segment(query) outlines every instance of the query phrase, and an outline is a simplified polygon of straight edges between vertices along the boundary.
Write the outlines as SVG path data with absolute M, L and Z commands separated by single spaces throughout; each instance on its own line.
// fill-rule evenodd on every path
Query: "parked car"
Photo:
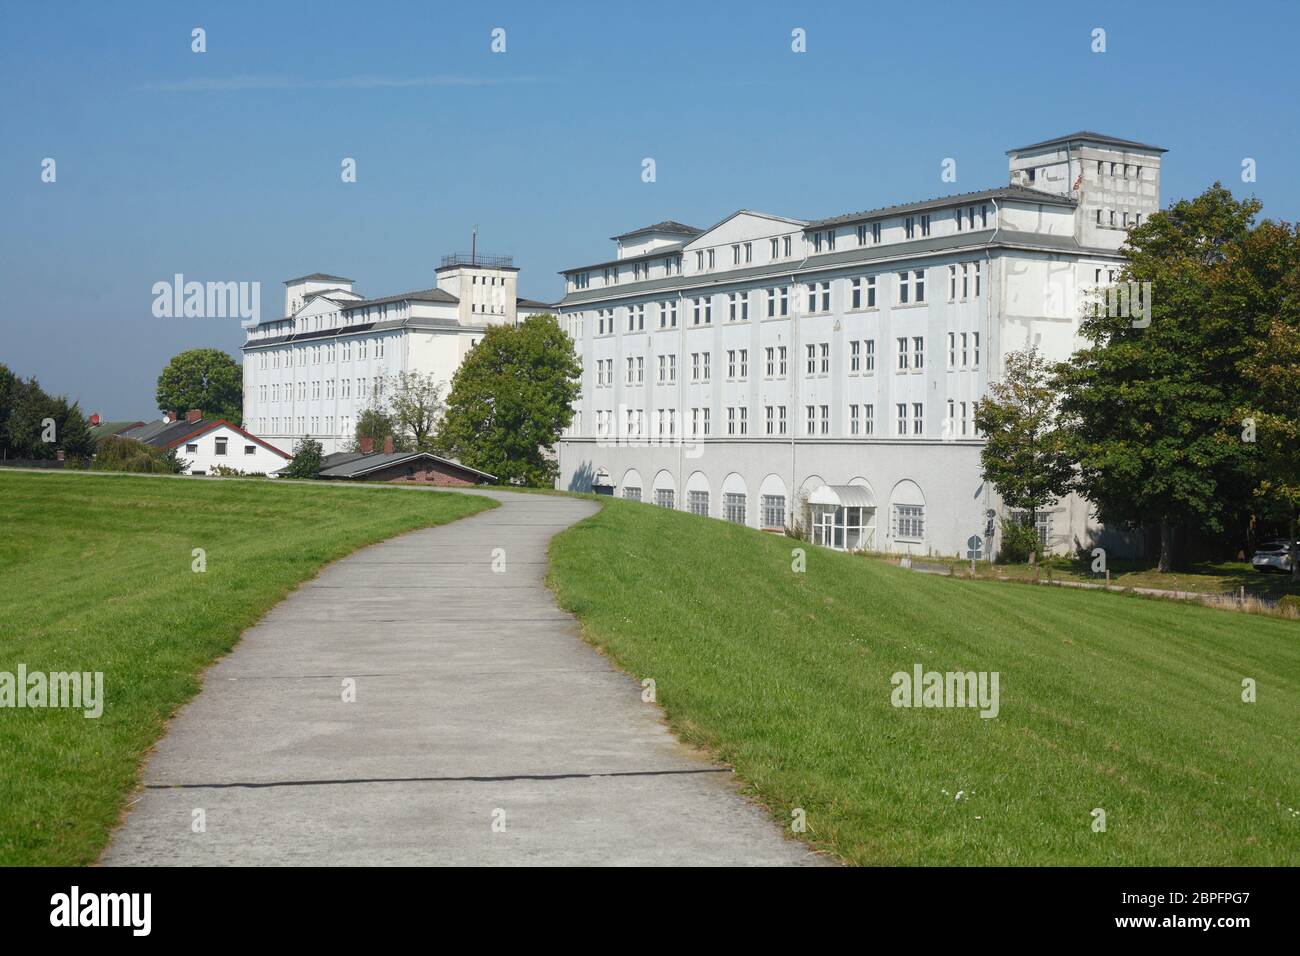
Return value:
M 1256 570 L 1262 572 L 1281 572 L 1290 573 L 1292 566 L 1291 543 L 1286 541 L 1276 540 L 1261 544 L 1251 559 L 1251 563 Z

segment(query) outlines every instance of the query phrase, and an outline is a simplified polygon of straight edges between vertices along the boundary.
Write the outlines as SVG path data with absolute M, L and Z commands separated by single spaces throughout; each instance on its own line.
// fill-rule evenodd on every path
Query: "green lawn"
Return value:
M 1293 584 L 1288 574 L 1258 572 L 1247 562 L 1199 562 L 1161 574 L 1152 563 L 1110 560 L 1111 585 L 1124 588 L 1148 588 L 1173 591 L 1236 595 L 1243 586 L 1248 596 L 1275 599 L 1288 594 L 1300 594 L 1300 586 Z M 1036 569 L 1026 564 L 1003 565 L 976 562 L 977 574 L 984 578 L 1020 580 L 1047 579 L 1105 584 L 1105 575 L 1090 572 L 1091 561 L 1056 556 Z M 945 564 L 960 576 L 969 574 L 969 562 L 956 558 L 916 558 L 924 564 Z M 894 561 L 897 557 L 870 555 Z
M 652 677 L 671 725 L 682 738 L 715 752 L 785 825 L 793 807 L 806 810 L 809 842 L 855 864 L 1277 865 L 1300 862 L 1300 623 L 1103 592 L 1028 587 L 925 575 L 808 546 L 806 573 L 791 571 L 792 540 L 652 506 L 609 499 L 600 513 L 561 534 L 552 544 L 550 580 L 563 606 L 579 614 L 588 638 L 636 678 Z M 891 707 L 891 675 L 917 664 L 934 671 L 998 671 L 1001 713 L 988 721 L 972 710 Z M 1258 703 L 1241 701 L 1243 677 L 1257 681 Z M 1092 832 L 1093 808 L 1106 811 L 1107 832 Z
M 92 720 L 73 710 L 0 708 L 0 865 L 86 864 L 95 860 L 137 780 L 141 758 L 161 735 L 168 717 L 198 691 L 200 671 L 235 644 L 241 632 L 320 567 L 359 548 L 412 529 L 443 523 L 495 505 L 484 498 L 385 487 L 263 481 L 196 480 L 85 474 L 28 474 L 0 471 L 0 671 L 103 671 L 105 702 L 102 716 Z M 206 572 L 192 572 L 193 548 L 206 550 Z

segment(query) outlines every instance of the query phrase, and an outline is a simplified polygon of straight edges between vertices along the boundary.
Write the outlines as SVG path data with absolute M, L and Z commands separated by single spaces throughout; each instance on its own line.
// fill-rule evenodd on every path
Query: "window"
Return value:
M 737 493 L 725 493 L 724 498 L 723 516 L 726 521 L 744 525 L 746 516 L 746 495 Z
M 775 434 L 775 407 L 770 405 L 764 407 L 765 417 L 765 434 L 770 435 Z
M 1046 511 L 1036 511 L 1034 517 L 1034 526 L 1038 536 L 1039 545 L 1045 554 L 1051 535 L 1051 513 Z M 1023 526 L 1028 526 L 1030 522 L 1030 516 L 1028 511 L 1012 511 L 1012 517 Z
M 873 338 L 872 340 L 864 340 L 864 371 L 869 372 L 874 372 L 875 368 L 875 342 Z
M 851 280 L 851 309 L 876 308 L 876 276 L 869 277 L 856 277 Z
M 770 246 L 770 258 L 774 260 L 779 258 L 779 241 L 776 237 L 769 240 Z
M 227 453 L 227 447 L 228 439 L 224 437 L 218 437 L 214 439 L 214 454 L 218 456 L 225 456 Z
M 246 444 L 244 447 L 244 455 L 256 455 L 256 445 Z
M 772 378 L 775 374 L 775 347 L 767 347 L 765 350 L 765 375 Z
M 713 270 L 715 267 L 715 250 L 709 249 L 707 252 L 707 265 L 709 270 Z
M 778 434 L 783 435 L 787 434 L 787 406 L 778 406 Z
M 898 274 L 899 296 L 897 301 L 901 304 L 907 304 L 910 299 L 910 273 L 905 271 Z
M 948 332 L 948 369 L 956 368 L 956 332 Z
M 924 406 L 921 402 L 912 404 L 913 414 L 913 434 L 918 436 L 923 434 L 924 428 Z
M 688 491 L 688 509 L 691 514 L 703 516 L 709 516 L 709 491 Z
M 733 435 L 737 434 L 737 416 L 735 407 L 727 407 L 727 435 Z
M 739 265 L 741 262 L 741 246 L 738 244 L 733 244 L 731 247 L 733 258 L 733 265 Z
M 830 418 L 829 417 L 829 407 L 826 405 L 820 405 L 820 433 L 824 435 L 829 433 Z
M 915 227 L 915 217 L 906 217 L 904 220 L 905 239 L 911 239 L 914 237 Z
M 921 370 L 924 366 L 924 337 L 913 337 L 913 370 Z
M 806 344 L 806 375 L 814 375 L 816 371 L 816 344 Z
M 896 404 L 896 434 L 902 436 L 907 435 L 907 405 L 903 403 Z
M 677 315 L 678 305 L 677 300 L 668 300 L 660 304 L 660 328 L 677 328 Z
M 198 452 L 198 447 L 197 443 L 190 443 L 185 445 L 185 449 L 186 453 L 190 454 L 194 454 Z
M 830 347 L 829 343 L 822 343 L 819 348 L 820 354 L 820 370 L 822 374 L 828 374 L 830 370 Z
M 749 321 L 749 295 L 745 292 L 730 293 L 728 297 L 729 309 L 729 321 Z
M 893 509 L 894 525 L 894 534 L 897 539 L 918 541 L 922 540 L 924 533 L 924 507 L 919 505 L 906 505 L 896 504 Z
M 655 505 L 662 508 L 674 509 L 674 489 L 656 489 L 654 493 Z
M 861 246 L 866 245 L 867 237 L 867 224 L 859 224 L 856 228 L 858 244 Z
M 873 243 L 877 244 L 881 242 L 882 234 L 882 226 L 880 222 L 871 223 L 872 239 Z
M 764 529 L 783 529 L 785 525 L 785 497 L 781 495 L 763 495 L 760 499 L 761 524 Z
M 782 256 L 785 258 L 789 258 L 792 253 L 792 239 L 790 236 L 782 237 Z
M 855 373 L 860 372 L 861 366 L 861 342 L 853 339 L 850 343 L 850 372 Z
M 874 431 L 874 405 L 870 404 L 863 405 L 863 435 L 872 435 Z
M 930 234 L 931 215 L 927 214 L 919 216 L 920 224 L 920 229 L 922 237 L 928 237 Z
M 742 380 L 747 379 L 748 373 L 748 349 L 741 349 L 739 352 L 739 370 L 738 378 Z
M 781 346 L 778 348 L 779 362 L 779 371 L 778 373 L 780 377 L 785 377 L 787 373 L 787 346 Z
M 908 343 L 908 338 L 901 337 L 896 340 L 898 345 L 897 368 L 900 371 L 907 370 L 909 366 Z
M 743 247 L 744 249 L 744 263 L 752 263 L 753 259 L 753 249 L 752 242 L 746 242 Z
M 767 314 L 768 318 L 788 316 L 789 287 L 780 287 L 767 290 Z
M 696 250 L 696 271 L 702 271 L 704 266 L 704 252 L 701 250 Z
M 956 300 L 957 296 L 957 266 L 951 263 L 948 267 L 949 286 L 948 295 L 948 300 L 951 302 Z
M 625 486 L 623 490 L 623 499 L 640 502 L 641 500 L 641 487 Z
M 974 286 L 974 295 L 977 299 L 981 293 L 981 271 L 982 263 L 978 260 L 973 264 Z
M 628 315 L 628 332 L 644 331 L 644 319 L 645 309 L 644 304 L 629 306 Z
M 861 421 L 860 416 L 860 405 L 856 404 L 849 404 L 849 412 L 850 434 L 855 436 L 859 434 Z
M 810 436 L 816 434 L 816 406 L 809 404 L 806 408 L 806 434 Z
M 978 367 L 980 362 L 980 350 L 979 343 L 980 335 L 977 331 L 973 333 L 971 333 L 973 346 L 973 367 Z

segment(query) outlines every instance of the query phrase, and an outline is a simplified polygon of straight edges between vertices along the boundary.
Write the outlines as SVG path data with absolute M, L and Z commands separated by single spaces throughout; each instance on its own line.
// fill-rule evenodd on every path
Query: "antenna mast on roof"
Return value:
M 476 247 L 477 225 L 474 225 L 472 232 L 471 261 L 471 265 L 476 264 Z

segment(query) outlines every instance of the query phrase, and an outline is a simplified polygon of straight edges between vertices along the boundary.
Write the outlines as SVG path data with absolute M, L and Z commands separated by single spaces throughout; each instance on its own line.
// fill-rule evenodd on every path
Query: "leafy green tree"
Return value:
M 294 478 L 314 479 L 319 477 L 323 462 L 323 448 L 320 442 L 307 436 L 295 442 L 292 461 L 280 472 L 283 477 Z
M 1257 452 L 1255 495 L 1268 511 L 1275 509 L 1286 517 L 1292 549 L 1291 579 L 1300 583 L 1300 543 L 1297 539 L 1300 520 L 1300 232 L 1292 225 L 1265 221 L 1229 254 L 1221 271 L 1218 307 L 1250 326 L 1263 325 L 1263 335 L 1254 341 L 1254 350 L 1242 364 L 1243 377 L 1250 389 L 1248 405 L 1241 410 L 1241 438 Z
M 398 437 L 398 427 L 395 419 L 386 409 L 372 398 L 371 403 L 359 414 L 354 431 L 354 440 L 351 451 L 359 452 L 361 448 L 361 439 L 366 438 L 372 439 L 374 450 L 382 449 L 385 439 L 393 437 L 395 451 L 410 451 Z
M 1225 517 L 1238 511 L 1250 501 L 1251 456 L 1236 434 L 1235 413 L 1245 402 L 1240 366 L 1259 331 L 1214 307 L 1214 271 L 1224 260 L 1230 247 L 1245 237 L 1261 204 L 1252 199 L 1238 201 L 1218 183 L 1196 198 L 1178 202 L 1130 230 L 1123 252 L 1130 260 L 1119 276 L 1121 283 L 1149 283 L 1150 325 L 1135 327 L 1131 317 L 1100 308 L 1082 320 L 1080 334 L 1092 343 L 1058 367 L 1062 414 L 1069 431 L 1072 458 L 1078 463 L 1077 489 L 1096 506 L 1103 520 L 1127 525 L 1159 524 L 1161 572 L 1171 569 L 1174 527 L 1190 526 L 1213 532 L 1223 531 Z
M 237 425 L 242 424 L 242 371 L 238 363 L 224 351 L 213 348 L 200 348 L 182 352 L 171 359 L 158 378 L 156 394 L 159 409 L 163 411 L 173 410 L 182 415 L 189 409 L 201 409 L 207 417 L 223 418 Z
M 12 448 L 8 427 L 10 417 L 19 380 L 7 366 L 0 364 L 0 458 L 17 457 Z
M 510 482 L 546 487 L 554 482 L 558 469 L 551 454 L 554 445 L 572 418 L 572 404 L 578 396 L 581 367 L 575 355 L 573 343 L 551 314 L 533 316 L 517 326 L 497 325 L 490 327 L 456 372 L 437 434 L 436 447 L 444 454 Z
M 977 405 L 974 422 L 986 441 L 981 454 L 982 478 L 994 486 L 1006 507 L 1028 512 L 1027 527 L 1036 528 L 1036 513 L 1046 504 L 1065 495 L 1070 489 L 1074 473 L 1066 435 L 1056 424 L 1058 393 L 1050 379 L 1048 365 L 1036 348 L 1007 353 L 1002 379 L 989 386 L 989 395 Z
M 88 423 L 82 414 L 78 403 L 74 402 L 70 404 L 64 396 L 54 400 L 55 413 L 54 417 L 57 424 L 57 436 L 56 447 L 65 453 L 65 458 L 72 460 L 87 461 L 95 454 L 95 443 L 89 431 Z
M 13 457 L 38 460 L 55 458 L 58 445 L 58 408 L 55 400 L 42 389 L 36 379 L 32 377 L 26 380 L 16 380 L 6 430 Z M 47 422 L 52 419 L 56 424 L 52 434 Z
M 396 433 L 401 437 L 403 446 L 420 451 L 432 451 L 435 428 L 445 406 L 441 399 L 441 387 L 431 374 L 404 371 L 389 377 L 385 384 L 385 398 Z

